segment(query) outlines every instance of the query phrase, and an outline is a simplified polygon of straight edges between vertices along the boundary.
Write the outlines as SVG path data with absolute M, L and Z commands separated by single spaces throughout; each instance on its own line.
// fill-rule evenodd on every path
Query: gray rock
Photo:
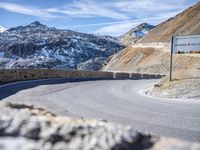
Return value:
M 18 138 L 12 137 L 0 137 L 0 150 L 36 150 L 43 149 L 43 147 L 41 147 L 42 144 L 36 141 L 27 139 L 28 138 L 20 137 L 16 137 Z

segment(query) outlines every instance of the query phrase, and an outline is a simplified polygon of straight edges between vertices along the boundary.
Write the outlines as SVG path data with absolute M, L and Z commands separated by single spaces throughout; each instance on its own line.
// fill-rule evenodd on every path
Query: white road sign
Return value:
M 191 35 L 189 36 L 174 36 L 173 39 L 173 53 L 176 54 L 200 54 L 200 35 Z

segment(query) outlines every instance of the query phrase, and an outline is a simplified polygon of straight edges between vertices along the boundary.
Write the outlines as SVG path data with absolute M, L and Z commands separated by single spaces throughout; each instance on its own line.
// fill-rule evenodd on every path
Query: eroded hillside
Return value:
M 164 51 L 162 49 L 150 48 L 141 48 L 129 46 L 129 47 L 118 53 L 111 58 L 108 63 L 103 69 L 103 70 L 112 71 L 110 70 L 119 71 L 135 72 L 146 73 L 166 74 L 169 72 L 170 56 L 170 52 Z M 174 55 L 173 58 L 173 69 L 176 70 L 182 69 L 187 67 L 193 64 L 196 64 L 196 62 L 200 62 L 200 57 L 185 55 Z

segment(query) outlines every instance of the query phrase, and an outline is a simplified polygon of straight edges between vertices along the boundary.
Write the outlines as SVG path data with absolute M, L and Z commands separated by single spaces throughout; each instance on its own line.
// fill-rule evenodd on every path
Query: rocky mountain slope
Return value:
M 104 36 L 98 36 L 90 34 L 85 34 L 68 30 L 62 30 L 48 27 L 37 21 L 26 26 L 22 26 L 11 28 L 4 32 L 0 33 L 0 69 L 7 68 L 53 68 L 70 69 L 97 70 L 101 68 L 106 58 L 122 49 L 124 46 L 119 43 L 118 39 L 110 37 Z M 80 68 L 77 66 L 81 66 Z
M 154 28 L 146 35 L 135 44 L 130 46 L 114 55 L 110 58 L 103 70 L 116 71 L 144 72 L 149 73 L 167 74 L 169 70 L 170 50 L 170 40 L 172 35 L 183 34 L 200 34 L 200 2 L 195 5 L 187 9 L 178 15 L 162 23 Z M 200 57 L 198 55 L 194 55 L 198 57 L 194 57 L 191 55 L 186 55 L 183 54 L 179 55 L 174 55 L 174 64 L 173 69 L 176 70 L 183 69 L 187 67 L 200 61 Z
M 0 32 L 2 32 L 6 31 L 6 28 L 0 25 Z
M 148 34 L 149 31 L 155 27 L 152 25 L 150 25 L 146 23 L 143 23 L 133 28 L 129 31 L 120 37 L 121 41 L 126 45 L 128 45 L 136 43 L 136 42 L 147 34 Z
M 181 13 L 177 15 L 158 25 L 153 29 L 145 36 L 138 42 L 142 43 L 163 42 L 170 42 L 172 34 L 173 35 L 193 35 L 200 34 L 200 2 L 197 3 L 197 4 L 187 9 Z

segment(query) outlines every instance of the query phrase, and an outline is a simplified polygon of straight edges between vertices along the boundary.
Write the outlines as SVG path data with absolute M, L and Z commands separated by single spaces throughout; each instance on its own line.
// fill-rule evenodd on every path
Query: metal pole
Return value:
M 170 81 L 172 81 L 172 67 L 173 67 L 172 63 L 173 59 L 172 61 L 173 55 L 173 44 L 174 36 L 172 36 L 171 41 L 171 50 L 170 63 Z

